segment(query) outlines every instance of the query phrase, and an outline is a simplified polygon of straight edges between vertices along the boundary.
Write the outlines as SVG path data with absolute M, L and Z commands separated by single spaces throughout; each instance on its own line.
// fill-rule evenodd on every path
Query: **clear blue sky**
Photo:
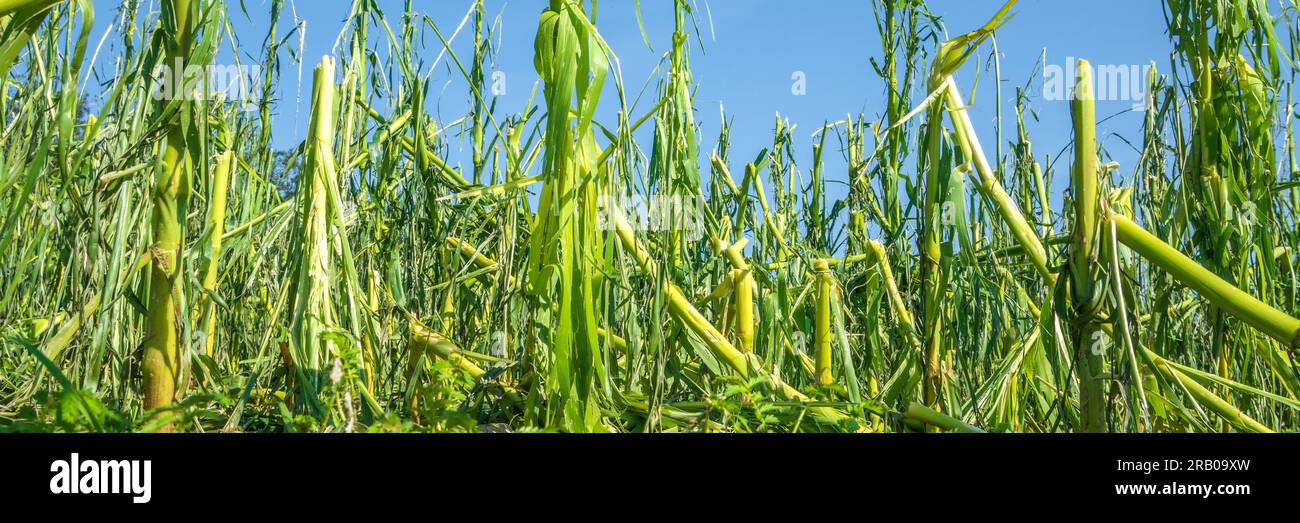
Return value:
M 800 169 L 805 172 L 811 162 L 812 132 L 825 121 L 864 111 L 871 120 L 883 113 L 882 87 L 867 61 L 881 52 L 870 0 L 697 0 L 704 48 L 692 48 L 692 68 L 698 85 L 697 114 L 703 151 L 712 150 L 718 132 L 720 102 L 735 122 L 732 138 L 733 161 L 748 159 L 771 143 L 774 117 L 778 112 L 796 125 Z M 1083 3 L 1054 0 L 1021 0 L 1014 19 L 997 33 L 1002 54 L 1004 142 L 1014 136 L 1012 101 L 1015 86 L 1023 84 L 1044 51 L 1048 64 L 1065 65 L 1068 57 L 1085 57 L 1097 64 L 1156 64 L 1161 72 L 1169 72 L 1171 45 L 1165 33 L 1161 1 L 1105 0 Z M 288 148 L 302 139 L 306 125 L 311 69 L 321 55 L 329 54 L 352 2 L 343 0 L 296 0 L 296 16 L 306 22 L 302 100 L 297 100 L 297 65 L 285 54 L 275 126 L 275 146 Z M 653 51 L 643 43 L 630 0 L 605 0 L 599 3 L 598 27 L 620 59 L 625 82 L 632 96 L 651 78 L 672 34 L 672 0 L 640 0 L 642 14 Z M 507 74 L 507 93 L 498 103 L 499 112 L 521 112 L 537 78 L 532 66 L 532 45 L 538 14 L 546 0 L 487 1 L 489 18 L 501 17 L 499 57 L 492 67 Z M 977 62 L 958 73 L 959 84 L 967 95 L 979 77 L 972 114 L 989 155 L 994 155 L 995 88 L 991 69 L 981 70 L 992 50 L 986 43 Z M 1043 100 L 1041 82 L 1032 88 L 1038 119 L 1030 124 L 1036 154 L 1056 156 L 1070 139 L 1068 102 Z M 1002 4 L 1001 0 L 930 0 L 931 11 L 942 16 L 950 36 L 980 26 Z M 433 95 L 442 94 L 430 109 L 444 121 L 464 115 L 468 96 L 464 80 L 444 62 L 433 73 Z M 249 16 L 239 11 L 239 0 L 228 0 L 241 49 L 256 56 L 267 27 L 269 0 L 244 0 Z M 1113 134 L 1140 139 L 1141 113 L 1130 113 L 1105 121 L 1099 135 L 1126 175 L 1137 155 Z M 416 8 L 431 17 L 448 36 L 467 12 L 471 0 L 415 0 Z M 98 12 L 94 37 L 96 43 L 114 18 L 117 0 L 93 0 Z M 834 180 L 847 179 L 838 153 L 827 150 L 827 175 Z M 397 32 L 403 0 L 378 0 Z M 430 32 L 421 53 L 427 68 L 443 46 Z M 791 95 L 791 74 L 801 70 L 807 78 L 807 96 Z M 610 123 L 617 106 L 611 92 L 603 99 L 598 118 Z M 1100 102 L 1099 119 L 1126 110 L 1130 102 Z M 469 56 L 472 34 L 467 29 L 452 45 L 459 55 Z M 110 36 L 98 62 L 103 69 L 112 53 L 116 34 Z M 281 21 L 281 36 L 293 26 L 295 13 L 287 9 Z M 372 45 L 385 46 L 382 31 L 372 31 Z M 650 107 L 645 100 L 634 111 L 638 116 Z M 1057 197 L 1067 176 L 1057 175 Z M 1058 173 L 1064 173 L 1068 163 L 1057 163 Z

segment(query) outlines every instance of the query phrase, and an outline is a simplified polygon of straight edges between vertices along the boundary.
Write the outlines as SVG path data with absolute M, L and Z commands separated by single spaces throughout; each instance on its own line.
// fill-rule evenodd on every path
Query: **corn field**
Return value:
M 1300 305 L 1297 301 L 1300 194 L 1291 94 L 1300 59 L 1300 8 L 1258 0 L 1162 0 L 1173 56 L 1149 75 L 1140 127 L 1125 130 L 1138 161 L 1121 166 L 1106 149 L 1122 143 L 1099 136 L 1094 66 L 1081 58 L 1068 103 L 1035 106 L 1028 83 L 1000 96 L 1009 109 L 967 104 L 988 59 L 1034 61 L 1038 50 L 996 50 L 996 35 L 1024 5 L 988 3 L 983 27 L 950 27 L 922 0 L 873 0 L 862 30 L 879 35 L 882 52 L 858 73 L 876 78 L 884 113 L 842 113 L 800 128 L 778 115 L 764 150 L 734 150 L 730 134 L 772 122 L 736 122 L 723 113 L 720 134 L 707 137 L 690 60 L 708 46 L 709 9 L 695 0 L 657 0 L 676 15 L 672 35 L 601 21 L 597 1 L 549 0 L 510 4 L 506 10 L 539 10 L 532 54 L 537 81 L 525 106 L 505 107 L 490 86 L 499 25 L 481 0 L 465 0 L 460 26 L 439 25 L 413 1 L 352 0 L 330 56 L 302 56 L 294 5 L 268 0 L 260 48 L 234 49 L 232 21 L 254 6 L 231 0 L 123 0 L 112 12 L 97 12 L 91 0 L 0 0 L 0 432 L 1279 432 L 1300 430 Z M 306 136 L 291 147 L 276 147 L 277 88 L 298 80 L 309 119 Z M 251 103 L 213 94 L 205 73 L 221 60 L 258 62 Z M 638 31 L 663 58 L 655 71 L 626 71 L 602 33 Z M 1070 148 L 1050 156 L 1033 147 L 1029 121 L 1037 111 L 1069 111 Z M 445 94 L 446 72 L 470 102 L 449 120 L 429 110 Z M 102 56 L 91 30 L 111 23 L 116 54 Z M 162 82 L 158 70 L 184 64 L 186 73 Z M 999 143 L 981 144 L 987 125 L 996 125 Z M 639 201 L 657 204 L 649 217 L 635 211 Z

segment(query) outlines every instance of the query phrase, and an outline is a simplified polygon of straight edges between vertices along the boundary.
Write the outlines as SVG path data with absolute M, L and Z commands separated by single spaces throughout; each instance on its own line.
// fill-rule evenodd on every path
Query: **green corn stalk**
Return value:
M 1071 101 L 1074 133 L 1074 161 L 1072 183 L 1074 202 L 1073 234 L 1070 249 L 1070 279 L 1075 315 L 1075 373 L 1078 377 L 1080 393 L 1079 403 L 1081 430 L 1085 432 L 1108 432 L 1102 376 L 1104 372 L 1101 322 L 1099 318 L 1104 286 L 1097 284 L 1094 275 L 1097 270 L 1098 212 L 1099 193 L 1098 182 L 1099 173 L 1096 152 L 1096 124 L 1093 77 L 1091 63 L 1081 59 L 1077 65 L 1077 78 Z
M 1018 243 L 1038 273 L 1050 287 L 1055 281 L 1056 276 L 1048 268 L 1046 250 L 1036 232 L 1002 185 L 989 163 L 976 134 L 975 129 L 955 84 L 949 79 L 944 88 L 943 96 L 952 110 L 952 120 L 957 136 L 957 140 L 967 158 L 970 158 L 980 179 L 975 188 L 991 200 L 1004 224 L 1011 230 Z
M 925 368 L 924 401 L 927 406 L 942 409 L 941 397 L 944 386 L 942 324 L 945 309 L 944 298 L 947 284 L 943 269 L 941 240 L 942 228 L 948 225 L 940 222 L 947 209 L 942 208 L 945 198 L 940 189 L 949 185 L 948 181 L 953 175 L 953 166 L 943 164 L 941 151 L 943 141 L 942 118 L 946 102 L 949 109 L 955 111 L 954 124 L 960 134 L 966 127 L 964 105 L 954 105 L 952 99 L 956 93 L 951 76 L 988 35 L 1007 20 L 1007 14 L 1016 1 L 1010 0 L 981 28 L 943 43 L 932 67 L 927 86 L 932 95 L 928 101 L 928 113 L 925 133 L 923 199 L 921 206 L 921 229 L 918 248 L 921 259 L 920 272 L 924 323 L 921 337 L 925 346 Z M 968 154 L 979 150 L 977 142 L 972 142 L 973 134 L 963 133 L 963 143 Z M 982 153 L 976 159 L 977 166 L 988 162 L 980 160 Z
M 943 338 L 941 334 L 944 306 L 943 300 L 946 286 L 941 265 L 942 249 L 940 244 L 943 195 L 940 194 L 941 179 L 950 175 L 944 171 L 953 167 L 941 165 L 942 125 L 943 106 L 942 100 L 930 108 L 925 130 L 925 165 L 924 184 L 918 252 L 920 253 L 920 273 L 922 294 L 923 328 L 921 337 L 925 348 L 924 360 L 925 378 L 923 390 L 924 405 L 941 411 L 941 393 L 943 386 L 942 356 Z M 941 85 L 933 82 L 939 78 L 934 75 L 930 87 L 932 91 Z
M 293 280 L 289 312 L 291 320 L 291 339 L 289 353 L 300 402 L 308 412 L 321 420 L 330 415 L 320 395 L 328 388 L 341 388 L 350 394 L 350 383 L 339 379 L 333 368 L 364 368 L 358 352 L 353 350 L 362 338 L 357 302 L 356 272 L 347 236 L 348 232 L 335 162 L 334 143 L 337 106 L 334 58 L 325 56 L 314 70 L 310 132 L 304 146 L 304 179 L 298 184 L 298 207 L 295 257 L 291 259 Z
M 227 192 L 234 165 L 233 152 L 228 150 L 218 156 L 212 177 L 207 220 L 209 239 L 209 250 L 204 271 L 202 285 L 205 296 L 203 300 L 204 342 L 207 356 L 211 357 L 215 354 L 216 339 L 216 301 L 214 296 L 216 291 L 219 272 L 222 243 L 225 230 L 225 223 Z
M 732 284 L 734 291 L 733 299 L 736 306 L 735 319 L 735 332 L 740 343 L 738 349 L 745 354 L 754 352 L 756 318 L 754 310 L 754 289 L 756 285 L 751 268 L 744 267 L 732 270 Z M 733 252 L 729 247 L 728 251 Z
M 602 190 L 592 118 L 609 68 L 603 45 L 580 6 L 566 0 L 553 0 L 541 14 L 535 44 L 535 66 L 544 83 L 548 113 L 543 164 L 545 179 L 529 243 L 528 286 L 538 301 L 534 323 L 540 330 L 533 335 L 548 348 L 548 375 L 545 393 L 551 413 L 547 420 L 577 431 L 599 429 L 597 383 L 603 379 L 601 345 L 596 335 L 596 271 L 592 258 L 602 251 L 596 231 L 598 197 Z
M 1120 241 L 1181 283 L 1191 288 L 1211 303 L 1277 341 L 1294 352 L 1300 349 L 1300 320 L 1273 307 L 1224 280 L 1148 232 L 1125 215 L 1112 213 L 1108 219 L 1114 223 Z
M 825 259 L 814 260 L 814 271 L 817 281 L 817 289 L 816 308 L 814 316 L 814 345 L 817 383 L 822 386 L 827 386 L 834 383 L 834 378 L 831 366 L 832 355 L 830 325 L 831 315 L 831 296 L 834 286 L 833 277 Z
M 174 401 L 181 384 L 185 359 L 182 349 L 182 309 L 185 299 L 182 249 L 185 241 L 184 223 L 187 216 L 193 158 L 188 146 L 190 135 L 181 113 L 176 115 L 168 122 L 164 150 L 155 176 L 152 200 L 151 223 L 153 242 L 148 251 L 152 259 L 148 306 L 148 333 L 143 344 L 143 404 L 146 409 L 158 408 Z M 196 43 L 202 1 L 192 0 L 168 0 L 163 4 L 162 46 L 166 63 L 172 66 L 177 63 L 189 65 L 190 52 Z M 181 112 L 193 111 L 192 101 L 181 101 Z

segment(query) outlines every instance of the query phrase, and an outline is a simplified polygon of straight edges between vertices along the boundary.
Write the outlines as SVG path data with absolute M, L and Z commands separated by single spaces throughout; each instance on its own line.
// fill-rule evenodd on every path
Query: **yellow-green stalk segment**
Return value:
M 827 386 L 833 384 L 831 338 L 830 328 L 831 318 L 831 294 L 833 290 L 833 278 L 826 260 L 817 258 L 814 262 L 814 271 L 816 275 L 817 287 L 816 309 L 814 316 L 814 343 L 817 383 L 822 386 Z
M 455 249 L 463 256 L 469 260 L 477 267 L 481 269 L 491 268 L 496 266 L 496 262 L 483 254 L 473 245 L 455 237 L 448 237 L 446 240 L 448 247 Z
M 929 427 L 935 427 L 946 430 L 968 433 L 983 433 L 983 430 L 960 420 L 916 403 L 910 403 L 904 412 L 905 419 L 920 422 Z
M 97 312 L 101 303 L 100 294 L 96 293 L 82 305 L 78 311 L 69 317 L 65 317 L 56 323 L 48 320 L 43 321 L 45 329 L 54 324 L 58 326 L 58 330 L 41 347 L 41 351 L 50 361 L 58 361 L 59 357 L 72 341 L 74 336 L 81 328 L 85 321 Z M 34 330 L 28 338 L 35 339 L 42 333 L 38 330 Z
M 733 294 L 733 290 L 734 274 L 728 273 L 727 277 L 723 278 L 710 294 L 702 300 L 705 303 L 709 303 L 726 298 L 725 306 L 731 306 L 730 300 Z M 723 322 L 724 326 L 727 323 Z
M 1078 60 L 1077 77 L 1071 104 L 1074 133 L 1074 165 L 1072 171 L 1072 183 L 1074 202 L 1074 225 L 1070 256 L 1070 280 L 1074 311 L 1074 332 L 1075 373 L 1078 377 L 1080 393 L 1079 403 L 1081 430 L 1085 432 L 1104 432 L 1108 429 L 1106 414 L 1103 374 L 1105 335 L 1100 328 L 1102 300 L 1094 275 L 1097 269 L 1097 244 L 1099 188 L 1099 174 L 1096 152 L 1096 122 L 1092 68 L 1087 60 Z
M 966 157 L 971 160 L 980 179 L 979 183 L 974 185 L 980 192 L 993 201 L 995 209 L 1026 254 L 1036 270 L 1043 278 L 1049 288 L 1054 284 L 1056 276 L 1048 267 L 1046 251 L 1041 240 L 1012 198 L 1006 191 L 987 159 L 963 100 L 953 80 L 950 76 L 943 86 L 944 94 L 959 143 Z
M 182 248 L 185 239 L 184 224 L 187 217 L 190 188 L 191 156 L 186 143 L 188 133 L 183 115 L 178 112 L 166 126 L 165 148 L 154 181 L 151 216 L 153 242 L 149 249 L 152 260 L 150 275 L 147 334 L 143 344 L 143 405 L 145 409 L 154 409 L 174 402 L 179 387 L 184 365 L 181 343 L 181 307 L 184 300 L 184 276 L 182 268 Z M 189 53 L 195 44 L 200 0 L 167 0 L 163 2 L 162 37 L 164 64 L 188 64 Z M 191 102 L 182 101 L 183 111 L 190 111 Z
M 412 376 L 421 359 L 426 356 L 435 357 L 447 361 L 476 379 L 480 378 L 487 372 L 464 356 L 461 349 L 445 337 L 412 320 L 408 323 L 410 328 L 409 349 L 409 358 L 406 371 L 408 379 Z
M 740 343 L 738 349 L 744 353 L 753 353 L 755 345 L 755 332 L 756 320 L 754 312 L 754 292 L 755 284 L 752 271 L 747 269 L 732 269 L 735 310 L 734 318 L 736 336 Z
M 774 236 L 777 243 L 778 261 L 784 261 L 786 252 L 789 247 L 782 228 L 772 220 L 773 213 L 770 209 L 760 176 L 757 171 L 757 166 L 751 163 L 746 166 L 746 181 L 752 183 L 763 213 L 764 224 Z M 738 227 L 742 224 L 744 220 L 736 222 Z
M 370 395 L 374 395 L 374 387 L 376 379 L 375 360 L 375 344 L 370 336 L 362 338 L 363 346 L 363 361 L 365 376 L 365 383 L 367 391 Z M 382 281 L 377 270 L 371 269 L 369 275 L 367 285 L 367 302 L 368 310 L 375 313 L 380 312 L 379 291 L 379 282 Z
M 1294 354 L 1300 347 L 1300 320 L 1269 305 L 1221 278 L 1153 235 L 1124 215 L 1112 213 L 1108 219 L 1114 222 L 1119 241 L 1184 285 L 1193 289 L 1212 304 L 1290 348 Z
M 471 361 L 464 350 L 444 336 L 428 328 L 412 316 L 408 316 L 409 328 L 408 350 L 410 359 L 408 360 L 406 372 L 408 379 L 413 375 L 420 360 L 427 357 L 440 359 L 447 362 L 476 380 L 483 379 L 487 373 L 483 368 Z M 501 390 L 509 401 L 517 404 L 523 401 L 515 387 L 505 384 L 499 384 Z
M 734 309 L 731 319 L 735 336 L 739 343 L 737 348 L 744 353 L 750 353 L 754 350 L 756 321 L 754 299 L 754 295 L 757 288 L 753 272 L 744 258 L 742 251 L 748 243 L 748 238 L 741 238 L 734 243 L 728 244 L 714 237 L 713 246 L 727 261 L 734 268 L 728 273 L 727 284 L 732 294 L 731 298 Z
M 745 354 L 740 351 L 690 303 L 686 296 L 677 285 L 669 281 L 665 281 L 663 291 L 668 299 L 669 312 L 699 337 L 716 354 L 730 367 L 742 376 L 748 376 L 749 370 Z M 658 264 L 640 244 L 633 229 L 621 212 L 609 213 L 615 227 L 615 232 L 625 249 L 645 272 L 651 274 L 658 274 Z
M 938 108 L 946 107 L 950 114 L 957 140 L 964 154 L 973 164 L 981 182 L 975 187 L 993 202 L 996 210 L 1024 250 L 1037 271 L 1050 283 L 1056 278 L 1048 268 L 1046 252 L 1041 241 L 1001 183 L 988 161 L 961 96 L 951 75 L 985 38 L 1010 18 L 1009 12 L 1017 0 L 1010 0 L 981 28 L 944 42 L 931 72 L 929 86 L 932 96 L 930 103 L 926 139 L 927 154 L 937 154 L 940 137 L 929 132 L 930 127 L 937 129 L 940 123 Z M 930 182 L 928 177 L 925 185 L 928 190 Z M 922 256 L 927 252 L 923 243 Z M 933 170 L 934 159 L 929 161 Z
M 897 323 L 904 336 L 917 354 L 921 355 L 922 348 L 909 307 L 897 285 L 886 250 L 882 244 L 877 241 L 871 240 L 866 243 L 868 252 L 873 258 L 882 278 L 891 307 L 898 319 Z
M 1246 414 L 1221 397 L 1213 393 L 1195 379 L 1184 372 L 1175 365 L 1153 352 L 1144 349 L 1145 355 L 1153 365 L 1164 377 L 1185 390 L 1201 405 L 1205 406 L 1223 418 L 1224 421 L 1241 430 L 1250 432 L 1269 433 L 1274 431 Z
M 216 342 L 216 301 L 213 296 L 216 291 L 225 221 L 227 192 L 230 179 L 233 169 L 233 153 L 229 149 L 218 156 L 214 170 L 208 210 L 209 250 L 202 282 L 202 287 L 205 293 L 203 315 L 205 352 L 210 357 L 214 355 Z
M 485 11 L 482 0 L 476 0 L 473 6 L 473 18 L 474 32 L 472 69 L 470 75 L 471 91 L 477 94 L 473 99 L 471 112 L 472 128 L 472 144 L 473 180 L 476 184 L 481 183 L 486 161 L 484 153 L 484 137 L 486 104 L 482 96 L 484 79 L 484 73 L 483 66 L 487 60 L 488 44 L 484 37 L 484 19 Z
M 943 374 L 941 364 L 943 339 L 940 332 L 943 319 L 945 285 L 941 266 L 942 250 L 940 242 L 941 232 L 939 219 L 942 215 L 940 207 L 943 198 L 940 194 L 941 178 L 946 175 L 941 171 L 948 166 L 940 165 L 942 130 L 943 100 L 938 100 L 930 108 L 924 136 L 926 167 L 923 176 L 923 190 L 918 251 L 920 259 L 920 282 L 924 325 L 922 335 L 925 352 L 923 360 L 925 373 L 923 387 L 923 401 L 925 405 L 938 410 L 942 409 L 941 399 Z M 937 89 L 939 85 L 931 85 L 931 90 Z

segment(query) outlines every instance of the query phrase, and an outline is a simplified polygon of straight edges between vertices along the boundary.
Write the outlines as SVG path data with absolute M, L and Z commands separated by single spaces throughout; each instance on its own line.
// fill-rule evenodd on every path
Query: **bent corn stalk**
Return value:
M 1300 320 L 1293 317 L 1267 304 L 1224 280 L 1153 235 L 1124 215 L 1112 213 L 1108 219 L 1114 223 L 1119 240 L 1181 283 L 1191 288 L 1213 304 L 1283 344 L 1294 352 L 1300 348 Z

